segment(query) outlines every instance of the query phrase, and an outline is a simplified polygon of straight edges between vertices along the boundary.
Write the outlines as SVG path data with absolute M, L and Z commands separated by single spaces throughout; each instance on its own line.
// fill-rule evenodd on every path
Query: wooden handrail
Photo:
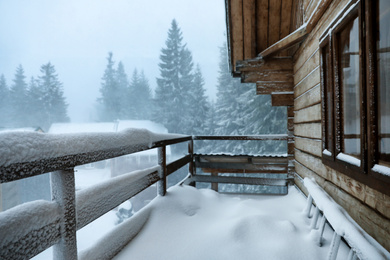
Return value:
M 237 136 L 195 136 L 194 135 L 193 140 L 241 140 L 287 140 L 288 135 L 286 134 L 272 134 L 268 135 L 257 135 Z

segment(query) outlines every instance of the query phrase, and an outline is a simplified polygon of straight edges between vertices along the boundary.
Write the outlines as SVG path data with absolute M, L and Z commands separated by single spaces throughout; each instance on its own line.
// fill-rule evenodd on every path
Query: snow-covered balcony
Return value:
M 288 140 L 286 135 L 233 137 L 203 137 L 161 134 L 155 134 L 145 130 L 128 129 L 118 133 L 74 134 L 8 133 L 0 134 L 0 182 L 3 183 L 51 172 L 52 201 L 39 201 L 29 202 L 0 213 L 0 259 L 28 259 L 53 246 L 53 259 L 260 259 L 367 259 L 390 259 L 390 254 L 366 233 L 318 186 L 309 179 L 303 180 L 311 195 L 307 199 L 293 184 L 289 176 L 291 164 L 286 156 L 216 155 L 194 153 L 194 141 L 214 139 L 231 140 Z M 158 147 L 158 166 L 121 175 L 87 188 L 75 191 L 75 167 L 81 165 L 129 154 Z M 132 217 L 117 226 L 89 248 L 78 252 L 76 235 L 77 231 L 154 183 L 157 183 L 158 197 Z M 271 195 L 255 195 L 221 194 L 209 189 L 197 189 L 185 184 L 196 185 L 203 182 L 214 183 L 213 188 L 218 191 L 218 185 L 229 183 L 264 187 L 260 192 L 283 194 L 283 196 Z M 166 146 L 180 143 L 188 143 L 188 149 L 182 157 L 172 162 L 166 161 Z M 167 191 L 167 176 L 188 164 L 189 176 Z M 197 173 L 196 168 L 204 170 Z

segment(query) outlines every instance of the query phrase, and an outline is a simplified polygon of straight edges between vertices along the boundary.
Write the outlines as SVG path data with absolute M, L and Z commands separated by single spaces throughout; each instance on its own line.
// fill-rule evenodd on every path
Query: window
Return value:
M 366 1 L 361 0 L 350 3 L 335 21 L 331 24 L 330 29 L 324 32 L 320 45 L 320 55 L 322 98 L 323 152 L 322 159 L 325 164 L 357 180 L 390 195 L 390 1 L 386 0 Z

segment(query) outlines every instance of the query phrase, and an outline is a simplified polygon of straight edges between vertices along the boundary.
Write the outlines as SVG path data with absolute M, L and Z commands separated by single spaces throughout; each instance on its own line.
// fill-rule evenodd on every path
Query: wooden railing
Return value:
M 180 135 L 157 135 L 144 130 L 136 130 L 132 129 L 118 133 L 66 135 L 55 135 L 36 133 L 14 133 L 0 136 L 0 184 L 51 172 L 52 201 L 38 201 L 30 202 L 0 213 L 0 259 L 23 259 L 30 258 L 54 245 L 54 259 L 78 259 L 76 240 L 76 231 L 85 226 L 104 214 L 153 184 L 157 182 L 158 195 L 164 196 L 166 192 L 166 183 L 167 176 L 188 164 L 191 182 L 203 182 L 220 183 L 231 182 L 235 183 L 244 182 L 244 178 L 233 179 L 220 176 L 210 179 L 196 176 L 196 166 L 203 167 L 195 158 L 206 158 L 193 153 L 194 140 L 287 140 L 287 135 L 265 136 L 251 136 L 235 137 L 219 136 L 213 137 L 201 136 L 195 137 Z M 140 171 L 120 175 L 102 183 L 79 191 L 75 191 L 75 167 L 81 165 L 146 150 L 158 148 L 158 166 Z M 166 151 L 166 146 L 188 142 L 188 153 L 176 160 L 167 164 Z M 116 244 L 105 257 L 109 259 L 121 250 L 125 246 Z M 256 158 L 248 156 L 247 163 L 241 164 L 245 168 L 248 164 L 257 165 Z M 251 180 L 247 184 L 264 184 Z M 287 168 L 286 159 L 281 157 L 285 168 Z M 269 184 L 273 180 L 264 180 L 265 184 Z M 223 159 L 223 163 L 230 164 Z M 208 167 L 215 167 L 211 163 Z
M 226 154 L 200 154 L 194 153 L 194 161 L 193 172 L 190 179 L 186 180 L 187 183 L 198 182 L 202 182 L 211 183 L 211 188 L 216 191 L 219 191 L 219 184 L 233 184 L 256 185 L 260 185 L 268 191 L 272 189 L 274 194 L 285 194 L 289 191 L 287 185 L 291 180 L 288 174 L 292 163 L 289 164 L 289 160 L 287 153 L 281 154 L 253 155 L 242 154 L 238 155 Z M 287 135 L 281 134 L 276 135 L 237 136 L 195 136 L 193 140 L 236 141 L 286 141 L 286 152 L 287 152 Z M 201 169 L 203 174 L 196 174 L 196 169 Z

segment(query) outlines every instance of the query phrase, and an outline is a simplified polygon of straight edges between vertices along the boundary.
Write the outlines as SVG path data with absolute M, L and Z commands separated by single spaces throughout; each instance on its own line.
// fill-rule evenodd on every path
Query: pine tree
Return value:
M 30 109 L 30 115 L 28 121 L 28 125 L 38 127 L 44 127 L 46 119 L 47 113 L 45 109 L 43 101 L 43 97 L 46 95 L 37 81 L 34 77 L 31 77 L 27 93 L 27 98 L 28 106 Z
M 126 92 L 128 91 L 129 86 L 128 77 L 125 71 L 123 63 L 120 61 L 118 64 L 117 69 L 115 75 L 115 81 L 117 85 L 116 92 L 117 93 L 111 93 L 112 98 L 116 101 L 119 106 L 118 110 L 116 114 L 117 119 L 128 119 L 130 115 L 129 111 L 128 110 L 128 101 L 126 96 Z
M 11 127 L 21 127 L 26 126 L 28 117 L 28 112 L 29 110 L 27 104 L 26 98 L 27 92 L 27 85 L 25 81 L 24 69 L 23 69 L 22 65 L 19 65 L 16 70 L 15 77 L 13 81 L 13 85 L 11 86 L 10 93 L 10 105 Z
M 68 122 L 69 118 L 67 114 L 67 109 L 68 105 L 65 99 L 62 88 L 62 84 L 59 80 L 54 66 L 49 61 L 49 63 L 42 65 L 40 70 L 42 75 L 38 77 L 38 88 L 43 92 L 42 101 L 42 106 L 43 106 L 46 118 L 44 123 L 42 124 L 42 128 L 48 130 L 48 129 L 52 123 L 63 122 Z
M 153 115 L 153 120 L 162 124 L 167 128 L 169 132 L 180 132 L 179 126 L 181 117 L 178 116 L 181 112 L 182 107 L 180 107 L 182 101 L 180 96 L 176 96 L 180 90 L 180 78 L 181 54 L 183 48 L 181 31 L 177 24 L 176 20 L 172 20 L 171 27 L 168 32 L 168 37 L 166 41 L 166 47 L 161 50 L 159 67 L 160 71 L 160 78 L 157 78 L 157 87 L 155 91 L 155 109 Z
M 188 91 L 189 96 L 188 98 L 189 102 L 188 106 L 190 110 L 190 123 L 189 121 L 190 130 L 189 134 L 198 135 L 205 134 L 207 130 L 207 120 L 210 106 L 206 96 L 204 86 L 205 82 L 199 65 L 198 64 L 195 72 L 192 87 Z
M 116 72 L 114 66 L 115 62 L 113 60 L 113 55 L 110 51 L 107 58 L 107 65 L 104 74 L 102 78 L 101 89 L 100 87 L 101 96 L 98 100 L 102 107 L 99 117 L 101 121 L 111 121 L 119 119 L 122 111 L 120 99 L 119 101 L 118 97 L 124 93 L 119 93 L 118 88 L 118 84 L 116 78 Z
M 256 95 L 254 84 L 241 84 L 239 79 L 232 78 L 228 69 L 227 48 L 225 46 L 220 48 L 220 66 L 217 89 L 216 118 L 217 116 L 215 133 L 218 135 L 244 135 L 273 134 L 284 133 L 286 128 L 286 109 L 282 107 L 272 107 L 269 96 Z M 223 152 L 265 154 L 285 151 L 286 146 L 282 142 L 268 141 L 256 142 L 252 141 L 242 142 L 234 142 L 232 141 L 219 145 L 219 149 Z
M 127 92 L 127 101 L 126 99 L 127 106 L 126 106 L 128 113 L 128 118 L 131 119 L 138 119 L 138 112 L 137 89 L 139 85 L 140 80 L 139 76 L 138 71 L 137 69 L 134 69 Z
M 147 120 L 151 118 L 152 104 L 152 94 L 148 79 L 146 77 L 143 71 L 142 70 L 139 78 L 139 82 L 136 93 L 137 100 L 139 104 L 137 113 L 138 115 L 138 119 Z
M 10 91 L 7 85 L 6 80 L 3 74 L 0 77 L 0 129 L 5 128 L 8 126 L 10 119 L 10 114 L 9 116 L 10 110 L 10 106 L 9 99 Z
M 129 106 L 132 111 L 131 119 L 144 120 L 148 120 L 151 118 L 152 104 L 152 100 L 151 91 L 148 80 L 145 76 L 143 71 L 139 74 L 137 69 L 134 69 L 133 74 L 131 80 L 129 91 L 129 98 L 130 102 Z

